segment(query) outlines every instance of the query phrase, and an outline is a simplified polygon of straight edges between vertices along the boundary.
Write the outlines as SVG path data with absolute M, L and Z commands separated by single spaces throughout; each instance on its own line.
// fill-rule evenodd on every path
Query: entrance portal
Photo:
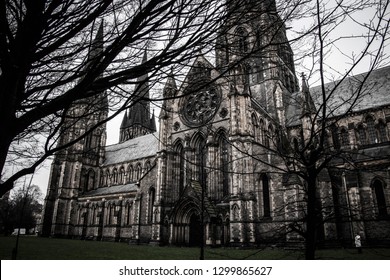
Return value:
M 202 226 L 199 215 L 195 213 L 194 212 L 191 216 L 190 220 L 189 231 L 189 246 L 200 246 L 202 242 Z

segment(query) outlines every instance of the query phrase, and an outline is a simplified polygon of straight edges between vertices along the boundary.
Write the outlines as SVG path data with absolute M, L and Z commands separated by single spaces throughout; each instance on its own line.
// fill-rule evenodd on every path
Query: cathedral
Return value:
M 299 83 L 294 67 L 293 53 L 286 36 L 286 29 L 277 13 L 274 1 L 260 1 L 244 20 L 230 19 L 237 24 L 222 26 L 215 45 L 215 61 L 211 62 L 201 55 L 196 58 L 182 83 L 178 86 L 173 74 L 169 76 L 162 91 L 164 99 L 159 117 L 150 110 L 148 75 L 138 78 L 137 99 L 125 113 L 121 124 L 119 143 L 106 146 L 106 126 L 97 124 L 108 116 L 107 108 L 107 95 L 103 92 L 93 99 L 77 101 L 67 113 L 74 117 L 83 116 L 82 121 L 67 121 L 59 142 L 65 143 L 89 128 L 95 127 L 87 137 L 56 155 L 53 161 L 42 220 L 41 236 L 46 236 L 152 244 L 196 246 L 202 243 L 212 246 L 260 246 L 270 244 L 302 244 L 303 236 L 291 229 L 293 224 L 304 226 L 304 181 L 295 173 L 287 172 L 285 158 L 279 152 L 286 143 L 296 147 L 304 143 L 309 116 L 320 110 L 320 87 L 309 88 L 303 74 Z M 317 241 L 323 243 L 352 245 L 351 240 L 359 232 L 366 243 L 390 243 L 390 66 L 373 71 L 365 83 L 367 92 L 351 110 L 346 109 L 351 91 L 365 75 L 346 78 L 334 89 L 335 83 L 326 84 L 325 88 L 334 94 L 328 105 L 332 114 L 328 120 L 336 120 L 326 131 L 326 149 L 350 151 L 354 169 L 340 168 L 347 163 L 334 160 L 331 168 L 324 168 L 317 177 L 318 201 L 323 210 L 318 225 Z M 101 26 L 95 40 L 90 56 L 103 47 Z M 146 50 L 142 61 L 149 59 Z

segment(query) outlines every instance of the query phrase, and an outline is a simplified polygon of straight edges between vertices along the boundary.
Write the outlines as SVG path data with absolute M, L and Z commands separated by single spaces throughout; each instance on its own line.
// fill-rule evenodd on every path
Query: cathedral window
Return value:
M 378 143 L 376 133 L 374 120 L 371 116 L 367 116 L 366 119 L 367 129 L 368 139 L 370 144 Z
M 155 201 L 155 190 L 152 186 L 149 190 L 149 194 L 148 211 L 148 219 L 151 224 L 153 217 L 153 208 Z
M 256 142 L 259 142 L 261 137 L 261 133 L 258 121 L 257 122 L 257 118 L 255 114 L 252 114 L 252 121 L 254 137 Z
M 331 133 L 333 144 L 333 148 L 336 149 L 340 149 L 341 145 L 340 144 L 340 135 L 338 127 L 336 125 L 332 125 L 331 127 L 331 131 L 332 135 Z
M 113 215 L 114 209 L 113 209 L 114 207 L 111 203 L 108 207 L 108 211 L 107 222 L 108 225 L 111 225 L 113 221 Z
M 357 129 L 358 138 L 360 143 L 360 145 L 367 145 L 366 132 L 362 124 L 360 124 Z
M 260 143 L 263 145 L 267 144 L 266 143 L 266 133 L 265 124 L 263 120 L 261 118 L 259 123 L 260 131 Z
M 199 134 L 196 140 L 194 145 L 195 151 L 195 166 L 194 166 L 196 171 L 197 179 L 203 187 L 205 186 L 206 178 L 206 169 L 205 171 L 206 165 L 206 158 L 207 153 L 206 144 L 204 138 L 200 135 Z
M 93 133 L 91 132 L 87 134 L 85 138 L 84 152 L 85 151 L 89 151 L 92 147 L 92 145 Z
M 110 183 L 110 175 L 109 170 L 106 170 L 105 180 L 105 184 L 107 187 Z
M 266 217 L 270 217 L 271 210 L 270 209 L 270 194 L 269 183 L 269 179 L 267 175 L 265 174 L 264 173 L 261 179 L 262 186 L 263 200 L 262 198 L 263 206 L 263 216 Z
M 116 168 L 114 168 L 113 173 L 113 185 L 114 185 L 118 183 L 118 172 Z
M 126 210 L 125 209 L 126 213 L 126 225 L 130 225 L 131 223 L 132 214 L 131 216 L 132 211 L 131 213 L 132 209 L 132 205 L 131 203 L 127 203 L 125 208 Z
M 384 190 L 384 185 L 382 181 L 378 179 L 374 179 L 372 185 L 375 195 L 376 205 L 379 217 L 383 217 L 387 216 L 388 212 L 387 211 L 386 200 Z
M 232 220 L 234 221 L 238 221 L 239 219 L 239 208 L 237 204 L 234 204 L 232 207 Z
M 134 182 L 134 170 L 132 165 L 129 165 L 128 170 L 128 182 Z
M 268 148 L 270 148 L 273 135 L 273 126 L 270 124 L 268 128 L 268 130 L 265 137 L 265 141 L 264 145 Z
M 136 176 L 136 180 L 140 180 L 142 175 L 142 169 L 141 164 L 138 164 L 137 167 L 136 173 L 137 172 Z
M 237 51 L 240 53 L 247 53 L 249 50 L 249 35 L 248 31 L 244 28 L 243 27 L 239 27 L 236 31 L 237 41 Z
M 124 184 L 125 171 L 123 165 L 120 169 L 119 174 L 119 184 Z
M 220 166 L 221 170 L 220 171 L 220 177 L 222 185 L 222 197 L 226 197 L 229 193 L 229 144 L 224 134 L 219 135 L 219 146 Z
M 174 195 L 176 198 L 179 197 L 184 188 L 184 172 L 185 164 L 184 155 L 184 151 L 183 147 L 181 143 L 178 143 L 175 147 L 175 153 L 173 157 L 173 165 L 172 163 L 173 168 L 172 173 L 173 171 L 173 183 L 175 186 L 175 193 Z
M 344 147 L 349 145 L 349 138 L 348 131 L 344 128 L 343 127 L 340 131 L 340 135 L 341 145 L 344 146 Z
M 377 126 L 378 133 L 379 137 L 379 141 L 382 142 L 386 142 L 388 139 L 387 134 L 386 125 L 383 121 L 379 121 L 378 125 Z

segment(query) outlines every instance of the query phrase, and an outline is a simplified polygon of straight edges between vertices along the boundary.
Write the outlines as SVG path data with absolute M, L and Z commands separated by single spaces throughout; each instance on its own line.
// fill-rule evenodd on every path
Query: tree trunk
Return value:
M 309 176 L 307 190 L 307 211 L 306 228 L 305 251 L 305 259 L 311 260 L 315 259 L 316 239 L 316 181 L 316 176 L 309 172 Z

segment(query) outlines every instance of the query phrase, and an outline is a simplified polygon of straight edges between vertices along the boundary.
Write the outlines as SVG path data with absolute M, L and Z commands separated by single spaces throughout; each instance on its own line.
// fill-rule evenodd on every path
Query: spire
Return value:
M 120 143 L 128 140 L 134 138 L 147 134 L 152 133 L 156 131 L 156 125 L 154 117 L 154 112 L 151 119 L 150 109 L 148 73 L 144 73 L 137 78 L 137 84 L 135 89 L 133 93 L 133 104 L 125 114 L 124 118 L 123 118 L 120 130 Z M 141 65 L 147 62 L 147 50 L 145 50 L 143 54 L 142 61 Z
M 173 69 L 171 69 L 170 74 L 169 72 L 168 77 L 163 90 L 163 97 L 166 98 L 167 98 L 175 96 L 177 89 L 176 83 L 174 78 Z
M 314 103 L 312 98 L 310 94 L 309 88 L 307 83 L 306 78 L 304 73 L 301 74 L 302 82 L 302 90 L 301 88 L 303 102 L 302 105 L 302 116 L 309 114 L 314 114 L 316 111 Z
M 104 21 L 102 20 L 99 26 L 98 30 L 94 39 L 90 41 L 92 42 L 91 43 L 88 56 L 89 63 L 90 63 L 101 55 L 104 49 L 104 36 L 103 32 L 104 26 Z
M 143 60 L 142 58 L 142 63 L 145 63 L 147 60 L 147 49 L 145 49 L 144 51 Z
M 126 127 L 127 126 L 128 118 L 127 111 L 126 109 L 124 116 L 122 120 L 121 126 L 120 127 L 121 129 Z
M 150 120 L 150 130 L 153 132 L 157 131 L 156 127 L 155 116 L 155 112 L 153 108 L 152 116 Z

